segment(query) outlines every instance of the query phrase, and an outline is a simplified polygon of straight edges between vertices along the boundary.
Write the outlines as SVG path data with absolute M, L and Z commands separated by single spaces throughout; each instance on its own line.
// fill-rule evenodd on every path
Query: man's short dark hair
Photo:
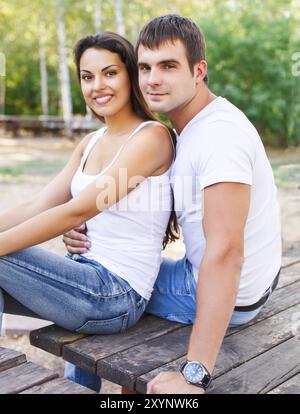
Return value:
M 190 18 L 184 17 L 174 14 L 167 14 L 169 15 L 160 16 L 153 19 L 143 27 L 139 35 L 136 46 L 136 52 L 141 44 L 142 45 L 147 48 L 152 49 L 158 48 L 160 45 L 169 41 L 173 42 L 177 40 L 181 41 L 185 47 L 189 66 L 192 74 L 194 74 L 194 65 L 200 60 L 205 59 L 205 39 L 201 30 Z M 204 79 L 205 84 L 209 81 L 206 75 Z

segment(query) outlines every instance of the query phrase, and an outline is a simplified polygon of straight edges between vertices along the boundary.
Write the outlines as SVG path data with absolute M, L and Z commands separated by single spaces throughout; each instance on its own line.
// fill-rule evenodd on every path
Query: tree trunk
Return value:
M 101 30 L 101 22 L 102 18 L 101 13 L 101 0 L 95 0 L 95 29 L 96 33 L 99 33 Z
M 40 73 L 41 95 L 41 99 L 42 111 L 43 115 L 48 115 L 49 112 L 48 107 L 48 78 L 46 60 L 45 41 L 44 37 L 45 29 L 44 25 L 41 24 L 40 29 L 40 40 L 39 47 L 40 69 Z
M 65 27 L 63 17 L 63 9 L 61 4 L 61 0 L 57 0 L 57 22 L 58 32 L 59 64 L 59 74 L 61 89 L 61 101 L 64 121 L 66 134 L 68 139 L 73 140 L 72 125 L 72 106 L 70 85 L 70 81 L 69 70 L 67 62 L 67 57 L 65 43 L 66 45 L 65 31 Z
M 4 115 L 5 113 L 5 84 L 6 66 L 6 62 L 4 53 L 0 53 L 0 115 Z
M 126 33 L 125 31 L 125 27 L 123 17 L 123 0 L 115 0 L 115 18 L 117 29 L 117 30 L 120 35 L 125 37 Z

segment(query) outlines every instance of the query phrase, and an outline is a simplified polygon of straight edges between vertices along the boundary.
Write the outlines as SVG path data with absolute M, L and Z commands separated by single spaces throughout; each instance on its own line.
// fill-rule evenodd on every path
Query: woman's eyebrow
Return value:
M 107 66 L 101 70 L 102 72 L 106 70 L 111 67 L 118 67 L 118 65 L 114 64 L 112 64 Z M 80 72 L 84 71 L 85 72 L 92 73 L 92 72 L 86 69 L 81 69 Z
M 118 67 L 118 65 L 114 64 L 110 64 L 112 65 L 109 65 L 102 69 L 102 72 L 111 67 Z

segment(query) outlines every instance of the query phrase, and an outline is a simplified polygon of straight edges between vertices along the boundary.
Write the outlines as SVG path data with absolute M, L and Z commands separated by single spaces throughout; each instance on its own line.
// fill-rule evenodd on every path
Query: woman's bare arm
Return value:
M 135 188 L 136 180 L 142 181 L 151 175 L 168 162 L 170 165 L 172 158 L 172 149 L 169 136 L 165 128 L 154 126 L 149 126 L 142 129 L 126 146 L 114 164 L 104 174 L 99 176 L 93 183 L 89 185 L 73 199 L 50 209 L 0 234 L 0 256 L 41 243 L 65 233 L 69 230 L 78 226 L 117 202 Z
M 71 199 L 70 186 L 72 178 L 79 164 L 84 149 L 91 137 L 93 133 L 86 136 L 77 146 L 73 152 L 68 162 L 61 172 L 44 188 L 38 193 L 19 205 L 8 209 L 0 214 L 0 232 L 7 230 L 49 209 L 61 204 L 65 203 Z

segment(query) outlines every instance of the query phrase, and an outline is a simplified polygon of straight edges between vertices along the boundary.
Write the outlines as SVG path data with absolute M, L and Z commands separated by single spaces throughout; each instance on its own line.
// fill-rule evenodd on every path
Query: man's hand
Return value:
M 63 238 L 63 242 L 64 242 L 69 253 L 75 254 L 79 254 L 86 253 L 92 244 L 90 242 L 86 235 L 86 226 L 84 222 L 83 224 L 76 228 L 75 228 L 64 234 Z
M 204 394 L 204 389 L 197 387 L 186 382 L 183 376 L 180 372 L 175 372 L 167 371 L 159 374 L 154 378 L 147 384 L 147 394 Z

